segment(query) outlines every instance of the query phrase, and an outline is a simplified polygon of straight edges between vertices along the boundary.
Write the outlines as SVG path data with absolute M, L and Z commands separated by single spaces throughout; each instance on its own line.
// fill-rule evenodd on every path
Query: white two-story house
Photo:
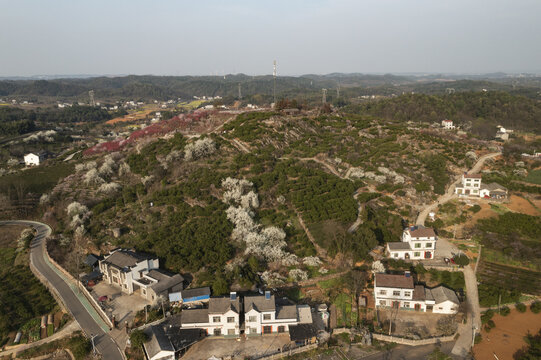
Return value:
M 210 298 L 208 308 L 200 309 L 191 309 L 183 310 L 181 316 L 181 328 L 201 328 L 205 330 L 207 335 L 216 336 L 238 337 L 240 334 L 240 324 L 241 304 L 235 292 L 231 292 L 229 297 L 216 297 Z
M 479 197 L 481 188 L 481 181 L 482 177 L 481 174 L 466 174 L 466 173 L 462 175 L 462 179 L 461 184 L 455 187 L 455 194 L 462 195 Z
M 383 307 L 399 309 L 448 314 L 453 314 L 458 311 L 459 301 L 454 291 L 441 286 L 432 289 L 426 288 L 422 285 L 415 285 L 413 278 L 409 272 L 400 275 L 377 273 L 374 280 L 374 294 L 376 307 Z
M 298 316 L 297 305 L 289 305 L 277 306 L 274 295 L 271 295 L 270 291 L 266 291 L 264 295 L 248 296 L 244 297 L 245 331 L 247 335 L 256 335 L 289 332 L 289 326 L 297 325 L 299 323 Z
M 449 130 L 455 129 L 455 127 L 452 120 L 444 119 L 446 120 L 442 120 L 441 125 L 444 129 Z
M 120 287 L 123 292 L 129 294 L 135 293 L 151 301 L 156 301 L 161 294 L 167 297 L 169 292 L 182 290 L 184 278 L 178 274 L 170 274 L 159 269 L 159 259 L 148 255 L 125 249 L 117 249 L 99 261 L 99 269 L 103 275 L 103 280 L 109 284 Z
M 436 247 L 437 237 L 433 229 L 418 225 L 407 228 L 403 232 L 401 242 L 387 242 L 386 249 L 388 256 L 394 259 L 416 260 L 433 259 Z

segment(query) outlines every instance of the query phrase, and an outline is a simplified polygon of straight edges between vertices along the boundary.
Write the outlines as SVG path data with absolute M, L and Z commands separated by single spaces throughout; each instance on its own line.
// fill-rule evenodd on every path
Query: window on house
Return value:
M 410 303 L 408 302 L 404 302 L 403 305 L 404 308 L 409 308 L 410 307 Z
M 421 243 L 415 243 L 414 247 L 415 245 L 415 248 L 421 248 Z
M 420 252 L 414 252 L 414 257 L 419 257 L 420 256 Z
M 426 243 L 425 247 L 428 248 L 432 248 L 432 243 Z
M 257 322 L 257 317 L 255 316 L 249 316 L 248 322 Z
M 379 305 L 382 306 L 386 306 L 386 301 L 384 300 L 380 300 Z
M 284 333 L 285 331 L 285 326 L 278 326 L 278 333 Z
M 221 335 L 221 330 L 220 328 L 216 328 L 213 330 L 213 334 L 217 336 Z
M 228 335 L 235 335 L 235 329 L 228 329 Z
M 251 334 L 257 334 L 257 328 L 253 327 L 251 327 L 249 332 Z
M 379 295 L 386 295 L 387 291 L 385 290 L 380 290 L 379 293 Z
M 264 334 L 268 334 L 272 333 L 272 326 L 264 326 L 263 328 L 263 332 Z
M 411 292 L 409 291 L 405 291 L 404 296 L 408 297 L 411 296 Z
M 213 323 L 217 323 L 222 321 L 221 320 L 220 316 L 213 316 L 212 321 Z
M 397 253 L 395 253 L 394 256 L 396 258 L 400 255 Z
M 271 314 L 264 314 L 263 317 L 264 320 L 271 320 Z
M 395 290 L 394 292 L 393 290 L 393 296 L 400 296 L 400 291 L 399 290 Z
M 233 317 L 227 317 L 227 322 L 229 323 L 233 323 L 235 322 L 235 318 Z

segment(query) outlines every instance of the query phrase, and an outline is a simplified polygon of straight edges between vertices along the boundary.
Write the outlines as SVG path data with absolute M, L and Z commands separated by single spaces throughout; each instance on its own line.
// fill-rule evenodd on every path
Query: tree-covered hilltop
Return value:
M 376 116 L 399 121 L 432 122 L 439 122 L 443 119 L 447 118 L 462 126 L 471 126 L 471 131 L 487 137 L 493 137 L 498 124 L 507 128 L 519 130 L 539 132 L 541 128 L 541 102 L 521 96 L 516 96 L 503 92 L 489 91 L 487 92 L 465 92 L 442 95 L 406 94 L 393 98 L 370 102 L 355 106 L 356 110 Z

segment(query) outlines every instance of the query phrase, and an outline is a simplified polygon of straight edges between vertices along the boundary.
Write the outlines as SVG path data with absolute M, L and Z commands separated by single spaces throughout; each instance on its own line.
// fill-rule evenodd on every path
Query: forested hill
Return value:
M 0 81 L 0 96 L 37 96 L 68 97 L 87 96 L 88 90 L 94 90 L 97 98 L 104 98 L 125 97 L 146 99 L 150 98 L 163 100 L 180 97 L 206 96 L 238 96 L 238 83 L 241 84 L 243 95 L 265 94 L 272 95 L 273 87 L 273 76 L 251 76 L 240 74 L 239 75 L 211 76 L 143 76 L 105 77 L 78 79 L 32 80 L 8 80 Z M 296 77 L 279 76 L 276 81 L 276 89 L 278 93 L 304 92 L 311 89 L 319 91 L 324 87 L 335 87 L 340 83 L 346 86 L 368 86 L 391 85 L 413 81 L 405 77 L 389 75 L 337 74 L 330 75 L 311 75 Z
M 490 91 L 486 92 L 465 92 L 443 95 L 409 94 L 355 106 L 355 109 L 376 116 L 394 120 L 409 121 L 439 122 L 443 119 L 448 118 L 460 125 L 471 125 L 473 131 L 481 135 L 489 134 L 493 136 L 496 125 L 501 125 L 507 128 L 528 131 L 541 132 L 541 102 L 521 96 L 511 95 L 505 92 Z

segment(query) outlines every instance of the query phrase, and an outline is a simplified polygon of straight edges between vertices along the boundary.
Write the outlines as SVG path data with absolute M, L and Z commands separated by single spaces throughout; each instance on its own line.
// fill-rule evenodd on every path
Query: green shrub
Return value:
M 527 308 L 523 303 L 517 303 L 515 306 L 516 310 L 522 313 L 526 312 Z
M 474 213 L 476 213 L 480 211 L 481 209 L 481 207 L 480 206 L 476 204 L 477 205 L 472 206 L 469 210 Z
M 453 259 L 456 264 L 462 267 L 468 265 L 470 261 L 468 257 L 464 254 L 456 254 Z
M 541 313 L 541 301 L 535 301 L 537 302 L 533 302 L 530 306 L 530 309 L 533 313 L 538 314 L 540 311 Z
M 478 333 L 478 334 L 475 335 L 474 343 L 477 344 L 481 343 L 482 339 L 482 335 Z
M 500 309 L 500 315 L 505 316 L 509 315 L 511 311 L 509 307 L 505 306 Z
M 130 341 L 134 348 L 139 348 L 145 343 L 149 340 L 148 335 L 141 330 L 136 329 L 131 332 L 130 337 Z
M 482 324 L 485 324 L 489 322 L 487 321 L 491 321 L 491 319 L 494 315 L 494 311 L 490 309 L 481 314 L 481 320 Z
M 81 360 L 85 358 L 89 354 L 92 349 L 91 341 L 84 336 L 80 335 L 69 339 L 68 346 L 72 352 L 76 360 Z

